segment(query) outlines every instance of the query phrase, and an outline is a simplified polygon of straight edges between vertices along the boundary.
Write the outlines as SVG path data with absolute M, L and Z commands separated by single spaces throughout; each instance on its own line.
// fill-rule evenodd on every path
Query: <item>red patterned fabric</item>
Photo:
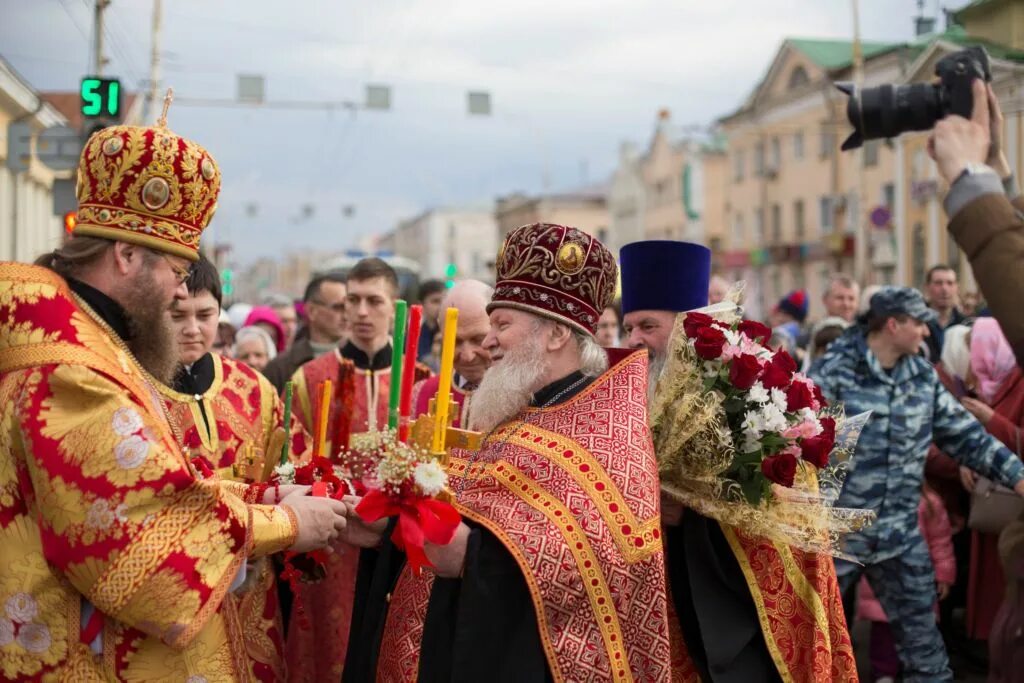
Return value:
M 561 322 L 590 335 L 594 334 L 601 314 L 614 298 L 618 272 L 615 258 L 600 241 L 578 228 L 545 223 L 537 223 L 520 227 L 509 234 L 501 247 L 496 260 L 497 281 L 488 312 L 499 307 L 509 307 L 529 311 Z
M 178 136 L 162 125 L 152 127 L 116 126 L 104 128 L 91 137 L 83 150 L 78 171 L 78 211 L 74 235 L 87 235 L 134 243 L 197 261 L 200 236 L 215 212 L 222 178 L 216 164 L 207 151 L 196 143 Z
M 783 680 L 810 683 L 829 681 L 838 682 L 858 681 L 856 664 L 848 631 L 832 558 L 826 555 L 814 554 L 746 535 L 737 529 L 723 525 L 723 531 L 744 573 L 758 612 L 765 641 Z
M 530 409 L 491 434 L 478 455 L 455 451 L 450 466 L 453 490 L 459 491 L 457 507 L 465 517 L 493 532 L 520 565 L 531 593 L 548 664 L 555 680 L 669 681 L 671 672 L 666 581 L 660 529 L 658 476 L 646 418 L 646 354 L 636 353 L 607 372 L 573 399 L 548 409 Z M 378 679 L 389 682 L 414 680 L 428 587 L 408 574 L 402 577 L 393 594 L 379 658 Z

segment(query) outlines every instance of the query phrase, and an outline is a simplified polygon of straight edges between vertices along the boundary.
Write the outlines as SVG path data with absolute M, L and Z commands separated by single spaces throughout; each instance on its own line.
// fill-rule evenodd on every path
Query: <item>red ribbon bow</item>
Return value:
M 461 521 L 461 516 L 450 503 L 419 495 L 392 495 L 375 488 L 367 493 L 356 507 L 356 512 L 365 522 L 370 523 L 386 517 L 398 516 L 398 521 L 391 537 L 395 546 L 406 553 L 409 565 L 418 577 L 423 566 L 433 567 L 424 551 L 424 541 L 437 545 L 445 545 L 451 542 Z

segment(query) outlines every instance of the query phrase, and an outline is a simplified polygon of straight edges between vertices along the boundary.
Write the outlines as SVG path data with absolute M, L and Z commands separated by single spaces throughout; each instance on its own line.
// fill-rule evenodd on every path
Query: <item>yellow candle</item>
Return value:
M 454 308 L 447 308 L 446 313 L 442 344 L 438 391 L 436 399 L 435 427 L 433 437 L 433 452 L 438 453 L 445 451 L 445 432 L 447 428 L 450 403 L 450 396 L 453 372 L 453 367 L 458 316 L 458 310 Z
M 326 450 L 326 441 L 327 425 L 329 414 L 329 409 L 333 393 L 331 380 L 328 379 L 324 381 L 321 405 L 319 407 L 320 412 L 319 419 L 317 426 L 318 432 L 316 436 L 317 440 L 317 447 L 316 452 L 324 457 L 330 457 Z M 345 416 L 339 416 L 341 420 Z

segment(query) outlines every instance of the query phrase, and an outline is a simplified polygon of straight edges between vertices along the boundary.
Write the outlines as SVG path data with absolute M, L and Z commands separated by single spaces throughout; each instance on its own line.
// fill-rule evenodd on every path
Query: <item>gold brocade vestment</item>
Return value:
M 278 462 L 281 452 L 275 452 L 277 444 L 271 445 L 271 436 L 283 421 L 283 405 L 269 381 L 245 364 L 211 354 L 197 362 L 209 362 L 212 367 L 212 384 L 201 394 L 183 393 L 161 385 L 159 390 L 172 418 L 180 428 L 185 452 L 193 459 L 203 458 L 220 478 L 250 484 L 261 476 L 266 458 Z M 249 563 L 245 584 L 230 595 L 237 605 L 241 634 L 253 679 L 269 683 L 285 679 L 284 646 L 283 630 L 273 566 L 267 557 Z M 290 432 L 289 452 L 294 462 L 300 462 L 308 451 L 308 437 L 293 416 Z
M 224 597 L 246 559 L 278 552 L 292 544 L 296 530 L 294 516 L 280 507 L 247 504 L 225 483 L 200 480 L 179 447 L 157 393 L 120 339 L 54 272 L 40 267 L 0 263 L 0 678 L 6 680 L 249 681 L 245 655 L 237 636 L 237 611 Z

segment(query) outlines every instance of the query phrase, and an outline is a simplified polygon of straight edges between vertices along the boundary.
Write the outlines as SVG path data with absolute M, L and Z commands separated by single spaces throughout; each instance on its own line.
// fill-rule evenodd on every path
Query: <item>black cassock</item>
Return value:
M 471 529 L 467 544 L 463 576 L 457 579 L 435 578 L 424 623 L 418 678 L 419 683 L 479 682 L 498 683 L 532 683 L 552 680 L 540 638 L 536 612 L 522 571 L 511 554 L 494 535 L 484 528 L 467 521 Z M 343 678 L 346 683 L 374 682 L 390 594 L 405 564 L 405 555 L 391 545 L 390 528 L 380 550 L 361 552 L 351 632 Z M 587 387 L 582 374 L 576 372 L 543 388 L 534 395 L 533 406 L 550 406 L 568 400 Z

